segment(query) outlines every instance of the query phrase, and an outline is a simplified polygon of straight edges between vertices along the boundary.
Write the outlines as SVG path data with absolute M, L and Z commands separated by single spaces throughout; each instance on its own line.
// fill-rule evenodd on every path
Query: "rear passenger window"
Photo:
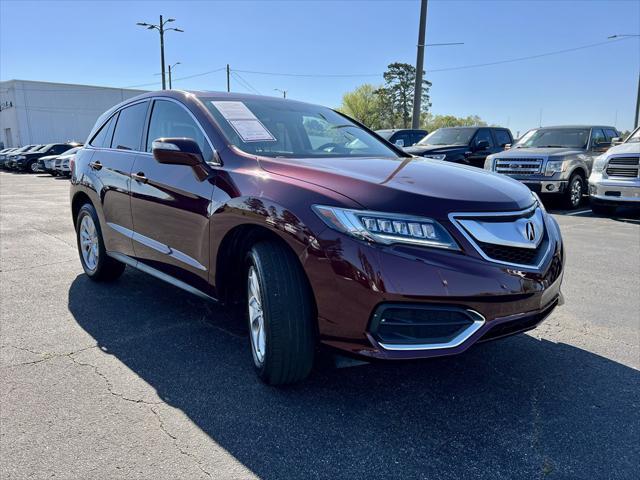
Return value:
M 212 161 L 213 153 L 202 131 L 187 111 L 181 105 L 168 101 L 156 100 L 153 107 L 146 144 L 146 151 L 151 153 L 153 141 L 159 138 L 189 138 L 194 140 L 199 146 L 205 161 Z
M 478 145 L 480 141 L 487 141 L 489 145 L 489 149 L 490 148 L 494 147 L 494 143 L 490 130 L 486 129 L 480 129 L 476 135 L 474 142 L 475 145 Z
M 612 139 L 620 136 L 616 130 L 610 129 L 605 129 L 605 133 L 607 140 L 607 141 L 611 141 Z
M 148 102 L 142 102 L 120 110 L 119 116 L 115 128 L 111 144 L 112 148 L 139 151 L 142 138 L 142 133 L 146 117 Z
M 510 144 L 512 141 L 507 131 L 503 130 L 494 130 L 494 133 L 496 137 L 497 142 L 499 146 L 503 147 L 507 144 Z

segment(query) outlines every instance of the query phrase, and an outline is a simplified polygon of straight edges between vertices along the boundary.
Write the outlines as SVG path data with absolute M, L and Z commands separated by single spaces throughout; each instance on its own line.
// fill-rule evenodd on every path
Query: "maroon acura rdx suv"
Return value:
M 284 99 L 210 92 L 163 91 L 141 95 L 116 106 L 101 116 L 72 167 L 71 203 L 81 262 L 86 274 L 95 281 L 115 280 L 127 264 L 197 295 L 222 302 L 245 304 L 253 363 L 261 379 L 270 384 L 291 383 L 305 378 L 311 369 L 317 345 L 321 343 L 358 356 L 379 359 L 405 359 L 457 354 L 474 344 L 534 328 L 560 303 L 564 256 L 559 226 L 527 187 L 510 178 L 470 167 L 409 156 L 354 120 L 328 108 Z

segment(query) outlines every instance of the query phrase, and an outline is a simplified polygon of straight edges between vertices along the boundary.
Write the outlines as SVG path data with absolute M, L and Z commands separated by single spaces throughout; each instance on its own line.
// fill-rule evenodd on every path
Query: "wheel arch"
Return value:
M 92 201 L 90 197 L 84 191 L 79 191 L 74 194 L 71 204 L 72 215 L 72 219 L 75 225 L 76 220 L 79 212 L 81 208 L 85 203 L 90 203 L 95 209 L 95 206 Z

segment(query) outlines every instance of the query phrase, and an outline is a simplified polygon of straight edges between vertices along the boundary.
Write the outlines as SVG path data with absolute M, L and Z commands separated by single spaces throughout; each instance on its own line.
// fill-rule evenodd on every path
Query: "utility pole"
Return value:
M 227 88 L 227 92 L 230 93 L 230 66 L 228 63 L 226 66 L 226 72 Z
M 165 29 L 165 24 L 176 21 L 172 18 L 163 21 L 163 15 L 160 15 L 160 22 L 158 25 L 150 24 L 143 22 L 138 22 L 136 25 L 145 27 L 150 30 L 153 29 L 157 29 L 160 35 L 161 65 L 162 87 L 163 90 L 166 89 L 165 69 L 164 46 L 164 32 L 172 30 L 178 32 L 183 32 L 183 30 L 176 28 L 171 28 Z
M 419 32 L 417 50 L 416 70 L 415 89 L 413 107 L 412 128 L 417 129 L 420 125 L 420 119 L 422 95 L 424 60 L 424 50 L 426 31 L 427 12 L 428 0 L 421 0 L 421 5 L 419 27 Z

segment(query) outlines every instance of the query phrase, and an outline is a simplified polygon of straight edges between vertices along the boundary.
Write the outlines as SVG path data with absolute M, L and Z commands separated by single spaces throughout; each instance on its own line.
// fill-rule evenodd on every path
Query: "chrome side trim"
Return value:
M 470 326 L 448 342 L 444 343 L 422 344 L 413 345 L 401 344 L 386 344 L 378 342 L 378 343 L 384 350 L 397 351 L 417 351 L 445 349 L 449 349 L 457 347 L 464 343 L 486 323 L 486 318 L 476 311 L 468 309 L 467 312 L 470 313 L 474 320 Z
M 499 212 L 469 212 L 457 213 L 453 212 L 448 214 L 449 220 L 476 250 L 482 258 L 490 262 L 502 265 L 525 269 L 539 269 L 547 259 L 551 250 L 552 240 L 546 218 L 543 216 L 544 225 L 547 233 L 548 239 L 545 252 L 542 255 L 538 264 L 532 265 L 511 263 L 494 259 L 486 255 L 474 239 L 458 221 L 457 218 L 474 217 L 495 217 L 522 216 L 527 214 L 537 208 L 543 208 L 536 202 L 530 207 L 521 211 Z
M 124 236 L 161 253 L 169 256 L 196 269 L 203 271 L 207 271 L 207 268 L 192 257 L 180 251 L 160 242 L 119 225 L 112 223 L 107 223 L 107 225 Z
M 108 256 L 109 256 L 131 267 L 141 271 L 183 290 L 210 301 L 218 302 L 217 299 L 186 283 L 167 274 L 140 262 L 126 255 L 116 252 L 106 252 Z

